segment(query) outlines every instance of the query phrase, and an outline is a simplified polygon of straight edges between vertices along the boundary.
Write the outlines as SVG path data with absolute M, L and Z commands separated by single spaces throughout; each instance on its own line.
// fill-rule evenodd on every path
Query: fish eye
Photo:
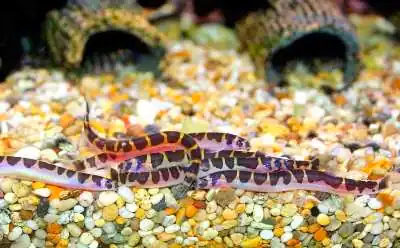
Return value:
M 243 141 L 239 139 L 236 143 L 238 147 L 242 147 L 243 145 Z

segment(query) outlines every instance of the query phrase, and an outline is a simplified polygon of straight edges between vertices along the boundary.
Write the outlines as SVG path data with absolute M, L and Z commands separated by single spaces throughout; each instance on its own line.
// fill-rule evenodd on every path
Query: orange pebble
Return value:
M 382 202 L 384 206 L 391 206 L 393 204 L 394 198 L 394 197 L 387 193 L 380 193 L 377 195 L 377 199 L 381 201 Z
M 58 199 L 59 198 L 62 191 L 64 191 L 64 189 L 57 186 L 51 185 L 47 185 L 47 188 L 49 188 L 51 192 L 51 194 L 49 198 L 50 200 L 54 199 Z
M 75 120 L 75 118 L 71 115 L 67 113 L 64 113 L 60 118 L 59 123 L 62 128 L 66 128 L 72 125 Z
M 321 228 L 319 229 L 314 234 L 314 239 L 318 241 L 321 241 L 327 237 L 327 231 L 326 233 L 325 229 Z
M 311 233 L 313 233 L 320 229 L 320 225 L 316 223 L 314 224 L 313 224 L 308 227 L 308 231 Z
M 201 209 L 205 209 L 206 207 L 206 203 L 203 201 L 198 201 L 196 200 L 193 204 L 196 208 Z
M 175 213 L 176 211 L 176 209 L 172 208 L 167 208 L 164 210 L 166 215 L 171 215 Z
M 294 246 L 300 243 L 300 241 L 296 239 L 289 239 L 291 240 L 287 241 L 287 245 L 290 246 Z
M 197 213 L 198 209 L 193 205 L 190 205 L 186 207 L 186 209 L 185 213 L 186 217 L 190 218 L 192 217 Z
M 32 189 L 33 189 L 36 190 L 34 189 L 44 188 L 45 186 L 46 185 L 42 182 L 33 182 L 32 185 Z
M 60 225 L 56 223 L 52 223 L 48 224 L 47 228 L 47 232 L 53 234 L 57 234 L 61 233 L 61 229 L 62 229 L 61 225 Z

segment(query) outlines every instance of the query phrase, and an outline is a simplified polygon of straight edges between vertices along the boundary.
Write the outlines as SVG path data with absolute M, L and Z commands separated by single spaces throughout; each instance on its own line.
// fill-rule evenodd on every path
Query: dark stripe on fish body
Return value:
M 283 184 L 288 185 L 291 181 L 292 177 L 290 172 L 286 170 L 280 170 L 276 172 L 278 176 L 278 181 L 281 176 L 283 179 Z
M 296 162 L 297 168 L 301 168 L 308 169 L 309 165 L 310 165 L 310 162 L 308 161 L 301 160 L 297 160 Z
M 148 181 L 149 177 L 149 172 L 141 172 L 137 174 L 139 175 L 138 176 L 137 181 L 142 185 L 146 183 Z
M 26 168 L 30 168 L 36 164 L 37 162 L 38 161 L 33 159 L 27 158 L 23 158 L 23 163 Z
M 380 190 L 382 190 L 388 188 L 390 185 L 390 180 L 388 179 L 390 179 L 387 175 L 386 177 L 382 178 L 379 183 L 378 188 Z
M 318 170 L 319 169 L 319 165 L 320 163 L 319 159 L 314 159 L 311 161 L 312 169 L 314 170 Z
M 73 161 L 73 163 L 71 164 L 73 164 L 76 171 L 81 171 L 86 169 L 85 162 L 81 160 L 76 160 L 78 161 Z M 87 162 L 89 162 L 88 159 Z
M 229 169 L 233 169 L 235 165 L 235 159 L 237 158 L 232 157 L 228 157 L 226 158 L 225 159 L 225 163 Z
M 239 171 L 239 179 L 241 183 L 245 183 L 249 182 L 249 181 L 251 177 L 251 172 L 247 171 Z
M 98 138 L 94 140 L 94 143 L 97 148 L 101 150 L 103 150 L 105 145 L 105 141 L 103 139 L 99 138 Z
M 5 156 L 0 156 L 0 163 L 4 161 L 3 160 L 5 159 Z
M 199 178 L 198 186 L 201 188 L 203 188 L 207 186 L 208 184 L 208 180 L 205 178 L 201 178 L 200 180 Z
M 71 170 L 67 170 L 66 175 L 68 175 L 66 176 L 70 178 L 74 176 L 76 172 Z
M 232 150 L 221 150 L 223 151 L 219 151 L 216 155 L 218 155 L 215 157 L 225 157 L 225 158 L 229 157 L 236 156 L 236 151 Z
M 148 136 L 150 140 L 150 142 L 152 146 L 156 146 L 164 143 L 165 141 L 165 140 L 164 136 L 160 133 L 155 133 L 157 134 L 153 134 Z
M 119 141 L 117 144 L 117 150 L 118 152 L 122 150 L 124 152 L 128 152 L 132 151 L 132 147 L 130 143 L 128 142 L 130 141 L 125 141 L 126 140 L 122 141 Z
M 114 180 L 118 181 L 119 179 L 119 175 L 118 171 L 112 168 L 110 169 L 111 179 Z
M 62 175 L 67 169 L 62 167 L 57 167 L 57 173 L 58 175 Z
M 222 137 L 223 135 L 219 133 L 212 132 L 208 132 L 206 135 L 207 139 L 210 140 L 217 140 L 215 141 L 220 142 L 222 141 Z
M 358 181 L 357 183 L 357 187 L 360 193 L 361 193 L 366 189 L 370 189 L 370 190 L 374 189 L 377 185 L 377 183 L 373 181 Z
M 160 175 L 159 173 L 161 172 L 157 171 L 152 171 L 151 174 L 152 178 L 152 182 L 155 184 L 158 184 L 160 180 Z
M 170 176 L 169 169 L 167 168 L 163 168 L 159 170 L 161 174 L 162 178 L 164 181 L 168 181 L 169 179 L 169 174 Z
M 169 167 L 170 173 L 172 177 L 172 178 L 177 179 L 179 178 L 179 174 L 180 174 L 177 168 L 175 167 L 170 167 L 170 169 Z
M 98 137 L 90 127 L 90 125 L 87 121 L 87 123 L 85 123 L 85 125 L 87 129 L 86 136 L 91 143 L 93 143 L 94 140 Z
M 170 163 L 175 162 L 181 162 L 184 158 L 186 154 L 185 151 L 181 150 L 177 150 L 175 151 L 166 151 L 165 153 L 167 158 Z
M 224 171 L 224 175 L 226 179 L 227 182 L 230 183 L 231 183 L 236 179 L 238 171 L 236 170 L 226 170 L 228 171 Z
M 186 135 L 184 135 L 181 141 L 181 144 L 186 148 L 191 148 L 195 146 L 196 145 L 197 145 L 196 141 L 190 136 Z
M 205 172 L 210 170 L 210 166 L 211 162 L 210 159 L 204 159 L 206 160 L 202 160 L 202 162 L 200 168 L 201 171 Z
M 242 157 L 238 157 L 237 160 L 237 164 L 238 166 L 247 168 L 252 169 L 256 169 L 258 165 L 258 159 L 256 158 L 250 158 Z
M 296 169 L 292 171 L 292 173 L 298 184 L 299 182 L 299 184 L 303 183 L 304 177 L 305 174 L 303 170 L 296 170 Z
M 271 162 L 272 158 L 269 156 L 263 156 L 265 157 L 261 157 L 262 163 L 265 169 L 266 167 L 268 170 L 272 170 Z
M 142 150 L 148 146 L 148 143 L 145 137 L 141 137 L 133 139 L 133 142 L 137 150 Z
M 154 168 L 155 169 L 162 164 L 164 157 L 165 156 L 161 153 L 152 153 L 151 155 L 150 153 L 152 168 Z
M 294 167 L 295 161 L 290 159 L 286 159 L 288 160 L 284 160 L 285 166 L 286 168 L 290 170 L 294 170 L 295 169 Z
M 220 179 L 222 175 L 222 174 L 221 170 L 220 172 L 216 172 L 210 175 L 212 181 L 212 185 L 215 186 L 218 182 Z
M 7 163 L 12 166 L 16 165 L 21 159 L 22 158 L 11 156 L 7 156 L 6 159 Z
M 196 162 L 192 162 L 189 167 L 185 167 L 184 170 L 185 168 L 185 172 L 189 172 L 194 174 L 198 174 L 200 168 L 200 164 Z
M 138 173 L 136 172 L 132 172 L 128 173 L 128 181 L 132 183 L 136 181 L 138 178 Z
M 343 180 L 343 178 L 328 174 L 325 174 L 322 179 L 325 183 L 333 188 L 337 189 L 342 184 Z
M 217 159 L 213 159 L 211 162 L 211 163 L 214 167 L 218 169 L 222 169 L 223 165 L 223 163 L 222 159 L 218 158 Z
M 226 142 L 224 142 L 228 145 L 232 145 L 235 138 L 235 135 L 229 134 L 225 134 L 225 138 Z
M 109 153 L 105 155 L 109 155 L 108 156 L 107 160 L 109 158 L 112 160 L 116 160 L 117 156 L 117 154 Z
M 181 134 L 178 132 L 169 132 L 165 133 L 167 134 L 167 142 L 170 143 L 177 143 L 179 141 Z
M 38 167 L 44 169 L 46 169 L 50 171 L 53 171 L 56 167 L 55 165 L 41 161 L 38 162 Z
M 86 160 L 90 167 L 93 168 L 97 167 L 96 164 L 96 158 L 97 157 L 93 156 L 91 157 Z
M 100 162 L 105 163 L 106 162 L 108 158 L 108 154 L 107 153 L 104 153 L 100 154 L 96 157 L 98 158 Z
M 115 144 L 120 142 L 113 140 L 106 140 L 105 142 L 105 146 L 107 151 L 117 152 L 116 147 L 115 145 L 117 145 Z
M 308 182 L 312 183 L 314 182 L 321 181 L 323 176 L 319 171 L 310 170 L 306 170 L 305 173 L 306 173 Z
M 282 169 L 282 166 L 281 161 L 283 161 L 279 158 L 273 158 L 273 161 L 275 169 Z
M 91 175 L 91 179 L 97 186 L 101 186 L 102 177 L 95 175 Z
M 254 182 L 258 185 L 261 185 L 266 181 L 268 177 L 268 173 L 255 173 L 253 174 L 253 178 Z
M 77 177 L 79 182 L 82 184 L 84 184 L 86 181 L 90 176 L 90 174 L 78 172 L 78 173 Z
M 203 132 L 204 133 L 190 133 L 188 134 L 198 140 L 202 140 L 205 136 L 207 134 Z
M 120 171 L 119 179 L 122 184 L 126 184 L 127 176 L 128 176 L 128 172 L 125 172 L 121 173 Z
M 201 158 L 201 150 L 198 146 L 196 149 L 190 151 L 190 155 L 191 159 L 197 158 Z
M 354 191 L 356 188 L 357 187 L 356 182 L 355 180 L 347 178 L 343 179 L 345 180 L 345 188 L 349 191 Z

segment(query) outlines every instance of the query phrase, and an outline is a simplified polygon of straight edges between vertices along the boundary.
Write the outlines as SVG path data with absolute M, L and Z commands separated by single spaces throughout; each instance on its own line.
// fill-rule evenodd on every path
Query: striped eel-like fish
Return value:
M 228 187 L 239 188 L 253 191 L 264 192 L 278 192 L 301 189 L 328 192 L 338 194 L 375 194 L 384 189 L 389 187 L 398 189 L 400 186 L 400 174 L 395 172 L 391 173 L 382 179 L 376 181 L 370 180 L 354 180 L 346 178 L 334 176 L 323 171 L 298 169 L 290 170 L 278 170 L 260 173 L 248 168 L 245 170 L 221 170 L 212 173 L 206 172 L 201 172 L 196 184 L 196 188 Z M 42 161 L 33 159 L 10 156 L 0 156 L 0 176 L 16 177 L 31 180 L 41 181 L 46 183 L 68 188 L 79 189 L 94 191 L 116 190 L 118 186 L 123 185 L 147 188 L 171 186 L 183 183 L 186 175 L 183 167 L 175 166 L 152 171 L 138 172 L 126 170 L 118 171 L 110 168 L 111 178 L 104 177 L 83 172 L 76 171 Z
M 183 167 L 185 174 L 185 179 L 183 185 L 185 190 L 193 189 L 197 180 L 197 176 L 201 162 L 202 154 L 202 150 L 199 144 L 207 145 L 214 140 L 221 145 L 220 141 L 224 138 L 226 146 L 234 148 L 244 148 L 249 147 L 249 143 L 244 139 L 235 135 L 218 133 L 206 134 L 193 134 L 191 135 L 174 131 L 168 131 L 151 134 L 146 136 L 129 139 L 109 139 L 103 138 L 96 134 L 90 125 L 89 117 L 90 115 L 90 107 L 88 101 L 86 100 L 86 112 L 84 120 L 84 133 L 89 143 L 99 150 L 103 152 L 116 155 L 115 159 L 118 160 L 123 161 L 130 158 L 154 152 L 170 151 L 172 150 L 183 149 L 188 156 L 190 161 L 189 166 Z

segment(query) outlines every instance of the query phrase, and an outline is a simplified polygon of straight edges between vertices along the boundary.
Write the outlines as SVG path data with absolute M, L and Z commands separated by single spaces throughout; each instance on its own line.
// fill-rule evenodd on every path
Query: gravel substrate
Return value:
M 81 141 L 82 119 L 85 112 L 83 94 L 87 95 L 92 104 L 92 124 L 97 133 L 106 137 L 140 136 L 158 129 L 189 132 L 217 131 L 234 133 L 249 138 L 253 149 L 276 155 L 288 155 L 297 159 L 307 159 L 318 156 L 322 162 L 323 168 L 339 175 L 360 179 L 377 179 L 399 166 L 400 136 L 400 49 L 392 44 L 386 36 L 391 31 L 381 19 L 352 17 L 352 21 L 358 26 L 364 51 L 362 58 L 366 66 L 357 82 L 346 92 L 328 95 L 321 90 L 300 86 L 301 76 L 292 75 L 293 85 L 277 91 L 276 95 L 268 94 L 266 82 L 256 78 L 250 59 L 233 51 L 218 51 L 193 45 L 190 41 L 182 41 L 171 46 L 163 65 L 164 78 L 156 81 L 151 74 L 122 73 L 118 75 L 87 76 L 76 82 L 67 81 L 62 72 L 42 70 L 23 70 L 9 77 L 6 84 L 0 85 L 0 154 L 21 156 L 62 164 L 72 160 L 92 155 L 93 151 L 85 148 Z M 122 186 L 115 192 L 99 192 L 71 191 L 42 183 L 5 178 L 0 181 L 0 237 L 3 247 L 25 248 L 32 247 L 112 247 L 335 247 L 400 247 L 400 191 L 388 190 L 374 196 L 339 196 L 298 190 L 291 192 L 267 194 L 244 191 L 240 189 L 199 191 L 190 192 L 186 198 L 178 201 L 169 188 L 151 189 L 147 190 Z M 305 80 L 316 82 L 331 80 L 325 73 Z M 366 23 L 374 23 L 367 30 Z

